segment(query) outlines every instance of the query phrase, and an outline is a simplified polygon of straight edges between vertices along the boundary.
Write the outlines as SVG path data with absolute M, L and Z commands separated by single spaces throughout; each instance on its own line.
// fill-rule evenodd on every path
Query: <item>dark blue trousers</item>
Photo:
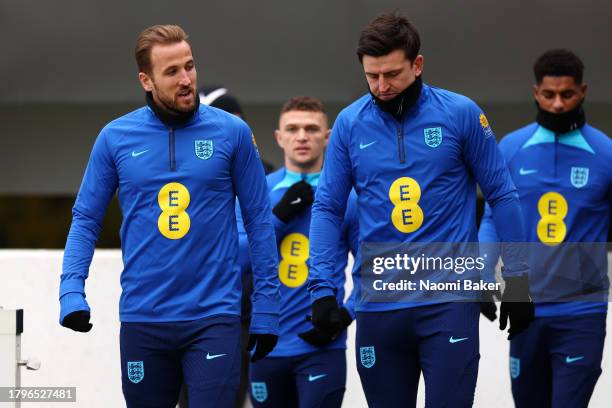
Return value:
M 270 357 L 251 364 L 250 369 L 250 393 L 251 401 L 254 407 L 279 408 L 340 408 L 345 390 L 346 376 L 346 358 L 344 349 L 324 350 L 297 356 L 287 357 Z
M 240 318 L 236 316 L 227 316 L 223 315 L 192 321 L 164 323 L 122 323 L 120 333 L 121 363 L 123 392 L 128 408 L 173 408 L 177 402 L 180 388 L 183 380 L 187 386 L 189 405 L 193 407 L 232 407 L 236 397 L 239 382 L 240 352 Z
M 513 397 L 517 408 L 578 408 L 587 407 L 597 381 L 601 373 L 601 365 L 606 329 L 606 313 L 585 315 L 550 317 L 538 317 L 531 324 L 528 329 L 511 341 L 510 352 L 510 369 Z
M 415 407 L 420 374 L 423 373 L 425 384 L 425 403 L 428 408 L 450 407 L 455 408 L 472 407 L 479 362 L 479 303 L 444 303 L 383 312 L 357 312 L 357 336 L 356 340 L 357 366 L 369 408 Z

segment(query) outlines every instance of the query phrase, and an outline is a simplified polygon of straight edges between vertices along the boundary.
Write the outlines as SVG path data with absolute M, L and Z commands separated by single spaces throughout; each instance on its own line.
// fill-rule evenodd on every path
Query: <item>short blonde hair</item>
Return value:
M 326 114 L 324 107 L 321 101 L 315 98 L 308 96 L 296 96 L 289 99 L 283 106 L 281 110 L 281 114 L 290 111 L 296 110 L 303 111 L 316 112 L 320 112 Z

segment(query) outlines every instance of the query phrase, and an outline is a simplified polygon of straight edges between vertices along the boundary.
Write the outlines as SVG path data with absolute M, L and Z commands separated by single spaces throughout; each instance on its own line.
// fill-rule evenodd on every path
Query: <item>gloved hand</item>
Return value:
M 87 332 L 91 330 L 92 326 L 90 322 L 90 309 L 86 301 L 83 293 L 74 292 L 70 292 L 63 295 L 60 299 L 60 324 L 63 326 L 79 332 Z
M 335 296 L 325 296 L 316 300 L 312 305 L 312 323 L 314 327 L 324 334 L 330 336 L 336 335 L 342 329 L 342 316 Z
M 255 362 L 263 358 L 269 354 L 273 350 L 276 345 L 278 341 L 278 336 L 271 334 L 255 334 L 251 333 L 249 336 L 248 347 L 247 346 L 248 351 L 252 351 L 255 347 L 255 351 L 251 358 L 251 362 Z
M 534 318 L 534 306 L 529 291 L 528 275 L 524 274 L 517 277 L 509 277 L 504 279 L 506 284 L 502 299 L 500 310 L 500 330 L 505 330 L 509 318 L 510 324 L 508 340 L 512 340 L 514 337 L 527 328 Z
M 487 290 L 481 292 L 481 297 L 480 308 L 481 314 L 492 322 L 497 318 L 497 307 L 495 302 L 502 299 L 501 291 L 497 290 Z
M 285 193 L 279 202 L 274 207 L 272 211 L 277 218 L 286 223 L 310 206 L 313 202 L 314 198 L 314 193 L 312 187 L 306 181 L 301 180 L 290 187 Z
M 305 332 L 299 333 L 298 336 L 308 343 L 318 347 L 324 346 L 330 343 L 336 339 L 342 332 L 347 327 L 351 324 L 352 320 L 350 314 L 346 308 L 340 307 L 339 309 L 341 325 L 340 326 L 340 330 L 335 333 L 331 334 L 325 333 L 321 331 L 315 327 Z
M 62 326 L 66 327 L 78 332 L 89 332 L 93 326 L 90 322 L 90 311 L 76 311 L 69 314 L 64 318 L 62 322 Z

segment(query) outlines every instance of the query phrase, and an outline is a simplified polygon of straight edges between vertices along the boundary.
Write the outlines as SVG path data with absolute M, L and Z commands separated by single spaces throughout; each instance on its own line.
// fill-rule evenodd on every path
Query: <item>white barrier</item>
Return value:
M 0 356 L 2 363 L 0 366 L 0 387 L 21 387 L 21 374 L 19 364 L 21 360 L 20 350 L 21 346 L 22 310 L 0 309 Z M 10 403 L 6 402 L 2 404 L 8 408 L 21 408 L 21 403 L 14 401 Z
M 22 372 L 21 386 L 36 386 L 77 387 L 76 403 L 69 406 L 93 408 L 125 406 L 121 391 L 119 345 L 118 299 L 120 294 L 119 275 L 122 268 L 121 256 L 119 250 L 97 250 L 86 285 L 87 299 L 92 309 L 92 321 L 94 326 L 91 332 L 85 334 L 77 333 L 59 326 L 58 321 L 59 312 L 58 289 L 63 251 L 33 250 L 1 250 L 0 255 L 0 306 L 9 309 L 24 309 L 24 330 L 22 338 L 22 357 L 36 355 L 42 362 L 41 370 Z M 474 407 L 508 408 L 513 407 L 508 370 L 508 343 L 496 325 L 481 319 L 481 358 Z M 603 371 L 590 404 L 591 408 L 609 407 L 612 399 L 612 339 L 607 336 L 602 365 Z M 349 331 L 348 368 L 348 378 L 344 406 L 354 408 L 366 406 L 355 365 L 354 336 L 354 323 Z M 423 383 L 419 388 L 418 406 L 424 406 Z M 67 403 L 45 403 L 44 407 L 67 407 Z M 612 323 L 612 317 L 608 316 L 608 328 Z M 36 403 L 28 403 L 28 407 L 36 408 Z M 0 356 L 3 365 L 5 356 Z

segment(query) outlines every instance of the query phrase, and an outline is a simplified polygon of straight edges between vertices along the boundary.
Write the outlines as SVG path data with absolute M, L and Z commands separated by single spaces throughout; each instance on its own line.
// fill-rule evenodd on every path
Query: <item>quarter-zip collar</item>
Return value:
M 413 116 L 418 113 L 419 106 L 422 104 L 427 97 L 428 87 L 422 83 L 421 77 L 418 77 L 418 82 L 411 93 L 411 95 L 416 96 L 416 100 L 409 104 L 405 104 L 400 117 L 395 116 L 391 113 L 384 110 L 377 103 L 372 95 L 372 103 L 377 111 L 388 124 L 395 127 L 396 145 L 398 153 L 398 159 L 400 163 L 405 163 L 406 157 L 406 150 L 404 144 L 404 126 L 406 121 Z M 417 82 L 416 80 L 409 88 L 413 86 Z M 419 93 L 415 93 L 417 89 Z
M 196 115 L 195 114 L 199 109 L 200 105 L 200 101 L 198 93 L 195 93 L 195 105 L 194 109 L 188 112 L 183 112 L 175 110 L 170 110 L 162 107 L 155 103 L 151 92 L 146 92 L 146 101 L 147 105 L 161 122 L 168 128 L 181 128 L 188 125 Z
M 374 102 L 381 110 L 390 114 L 398 120 L 400 121 L 404 114 L 414 106 L 420 97 L 423 85 L 421 76 L 418 76 L 412 84 L 394 98 L 388 101 L 384 101 L 378 98 L 370 91 L 372 97 Z
M 180 129 L 190 124 L 197 116 L 196 114 L 199 110 L 200 104 L 199 95 L 195 93 L 195 106 L 193 110 L 188 112 L 184 112 L 173 110 L 169 110 L 162 107 L 155 103 L 151 92 L 146 92 L 146 102 L 148 107 L 153 113 L 164 125 L 168 130 L 168 142 L 169 164 L 169 170 L 172 172 L 176 171 L 177 167 L 176 158 L 176 138 L 175 129 Z
M 283 188 L 289 188 L 294 184 L 300 181 L 305 181 L 313 187 L 317 187 L 320 177 L 321 172 L 309 173 L 299 173 L 291 171 L 285 168 L 284 170 L 285 174 L 281 182 L 277 183 L 272 190 L 273 191 Z
M 316 187 L 320 178 L 320 172 L 308 173 L 299 173 L 295 172 L 285 169 L 286 174 L 286 178 L 291 179 L 295 182 L 297 182 L 301 180 L 305 181 L 312 186 Z

